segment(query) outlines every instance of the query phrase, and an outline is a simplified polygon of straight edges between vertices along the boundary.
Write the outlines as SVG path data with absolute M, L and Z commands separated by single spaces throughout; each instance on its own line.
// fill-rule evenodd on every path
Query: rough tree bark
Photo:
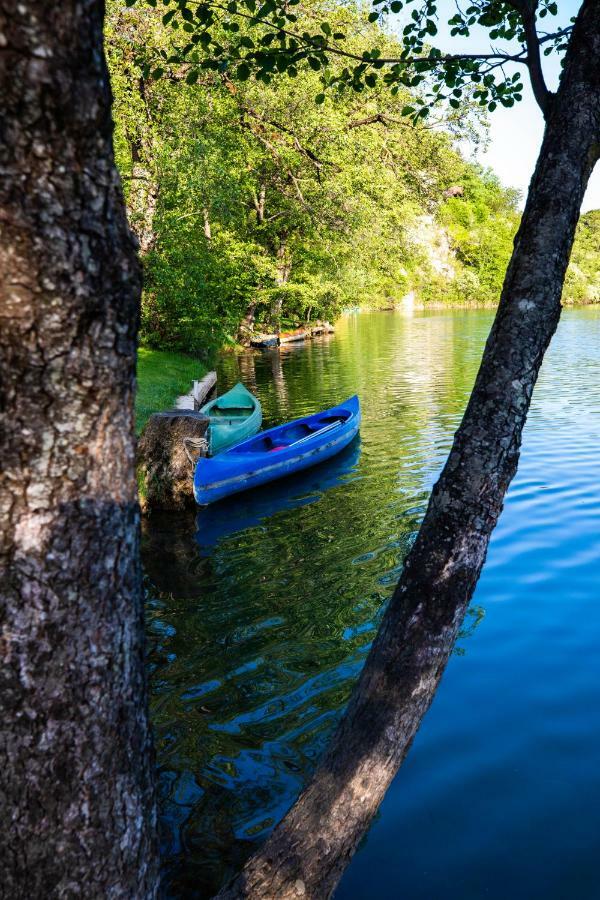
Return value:
M 133 391 L 140 276 L 113 158 L 109 82 L 102 49 L 103 0 L 67 0 L 51 4 L 38 0 L 0 0 L 0 456 L 0 863 L 3 895 L 12 900 L 80 896 L 111 898 L 154 897 L 158 889 L 151 743 L 146 712 L 141 584 L 138 546 L 139 518 L 134 471 Z
M 558 93 L 551 97 L 544 139 L 502 294 L 499 309 L 487 343 L 475 387 L 445 467 L 433 491 L 423 523 L 347 710 L 311 783 L 263 847 L 247 864 L 235 883 L 218 894 L 221 900 L 243 897 L 262 898 L 329 897 L 404 758 L 442 674 L 486 556 L 490 536 L 500 514 L 506 490 L 516 470 L 522 432 L 539 368 L 560 316 L 561 290 L 587 181 L 600 152 L 600 1 L 584 0 L 572 36 Z

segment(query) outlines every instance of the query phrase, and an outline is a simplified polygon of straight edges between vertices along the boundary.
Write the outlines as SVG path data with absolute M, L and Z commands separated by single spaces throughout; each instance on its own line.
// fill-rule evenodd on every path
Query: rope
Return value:
M 202 454 L 203 451 L 208 452 L 208 441 L 204 438 L 185 437 L 183 440 L 183 444 L 184 450 L 193 470 Z M 196 459 L 193 459 L 188 449 L 188 443 L 197 454 Z

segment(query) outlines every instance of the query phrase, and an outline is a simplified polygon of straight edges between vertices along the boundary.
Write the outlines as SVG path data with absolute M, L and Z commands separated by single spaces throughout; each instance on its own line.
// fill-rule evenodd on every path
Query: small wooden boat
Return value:
M 361 415 L 358 397 L 354 396 L 338 406 L 316 414 L 310 415 L 265 431 L 240 443 L 213 459 L 205 458 L 198 460 L 194 474 L 194 493 L 197 503 L 204 505 L 307 468 L 332 457 L 349 444 L 359 431 Z
M 262 420 L 262 412 L 260 401 L 246 389 L 243 384 L 238 383 L 231 390 L 207 403 L 199 411 L 210 418 L 210 422 L 208 430 L 209 452 L 211 456 L 220 453 L 236 444 L 253 435 L 259 430 Z

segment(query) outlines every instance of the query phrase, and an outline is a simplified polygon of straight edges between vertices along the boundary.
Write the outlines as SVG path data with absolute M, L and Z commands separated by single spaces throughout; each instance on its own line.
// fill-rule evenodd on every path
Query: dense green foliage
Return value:
M 138 352 L 137 368 L 136 419 L 136 430 L 139 434 L 150 415 L 154 412 L 170 408 L 177 396 L 188 393 L 194 380 L 199 380 L 206 372 L 206 368 L 198 360 L 180 353 L 166 352 L 140 348 Z
M 478 117 L 479 100 L 465 97 L 437 117 L 414 122 L 402 113 L 424 99 L 403 85 L 393 92 L 379 80 L 366 91 L 331 90 L 315 105 L 323 73 L 309 62 L 290 78 L 232 81 L 226 71 L 191 67 L 174 54 L 179 32 L 163 26 L 163 9 L 127 8 L 122 0 L 109 4 L 108 44 L 115 102 L 117 160 L 124 179 L 131 220 L 140 238 L 145 267 L 142 339 L 150 347 L 201 352 L 238 340 L 244 319 L 264 331 L 337 316 L 345 306 L 388 306 L 413 293 L 416 303 L 494 304 L 498 299 L 518 220 L 516 193 L 503 188 L 493 174 L 464 159 L 454 145 L 457 137 L 478 141 L 485 126 Z M 327 11 L 332 26 L 346 31 L 345 48 L 357 54 L 377 42 L 382 54 L 400 53 L 400 45 L 362 8 L 348 5 Z M 297 19 L 310 25 L 320 8 L 314 2 L 294 7 Z M 148 65 L 162 54 L 173 61 L 148 78 Z M 575 293 L 585 295 L 586 273 Z M 242 21 L 239 40 L 248 29 Z
M 415 288 L 423 301 L 441 299 L 440 281 L 455 300 L 492 302 L 497 295 L 516 219 L 514 194 L 503 190 L 493 176 L 464 161 L 452 146 L 452 130 L 478 137 L 469 103 L 435 126 L 413 125 L 400 115 L 410 95 L 393 95 L 377 86 L 367 94 L 339 92 L 317 106 L 313 101 L 320 75 L 310 69 L 268 85 L 254 81 L 235 85 L 225 77 L 208 72 L 193 85 L 182 84 L 175 69 L 171 78 L 144 80 L 141 48 L 148 57 L 169 41 L 152 10 L 128 10 L 116 2 L 112 8 L 109 44 L 116 104 L 118 162 L 124 177 L 133 222 L 145 243 L 146 288 L 142 321 L 143 339 L 151 346 L 198 350 L 235 340 L 240 323 L 248 310 L 269 328 L 337 315 L 345 305 L 388 305 Z M 394 42 L 362 12 L 346 7 L 335 14 L 363 33 L 355 40 L 357 53 L 363 41 L 378 39 L 383 47 Z M 450 259 L 440 258 L 438 244 L 442 225 L 451 239 Z M 445 199 L 444 192 L 458 184 L 464 195 Z
M 315 98 L 322 103 L 329 87 L 350 88 L 358 92 L 382 83 L 394 96 L 406 88 L 421 87 L 418 97 L 412 97 L 403 109 L 415 121 L 428 117 L 432 109 L 444 101 L 457 110 L 470 92 L 479 105 L 493 111 L 499 104 L 509 107 L 523 98 L 522 67 L 529 67 L 537 99 L 542 106 L 544 89 L 539 71 L 540 54 L 564 53 L 572 27 L 572 21 L 551 21 L 560 14 L 556 0 L 472 0 L 463 6 L 449 0 L 373 0 L 364 12 L 369 23 L 384 27 L 391 12 L 399 39 L 396 44 L 383 46 L 378 35 L 364 31 L 360 47 L 353 42 L 355 23 L 339 19 L 339 9 L 326 2 L 312 2 L 308 14 L 300 0 L 162 0 L 162 25 L 177 32 L 179 37 L 170 48 L 144 58 L 143 75 L 161 78 L 169 65 L 185 65 L 187 83 L 194 84 L 205 70 L 232 72 L 240 82 L 252 76 L 266 85 L 283 72 L 294 78 L 300 69 L 308 66 L 318 73 L 323 90 Z M 435 46 L 440 16 L 446 20 L 452 36 L 469 37 L 473 29 L 487 30 L 490 51 L 449 53 Z M 127 6 L 142 5 L 161 9 L 160 0 L 126 0 Z M 538 33 L 537 19 L 546 19 L 546 29 Z
M 571 304 L 584 303 L 600 303 L 600 210 L 595 210 L 582 215 L 577 231 L 569 269 L 567 273 L 563 296 L 563 302 Z

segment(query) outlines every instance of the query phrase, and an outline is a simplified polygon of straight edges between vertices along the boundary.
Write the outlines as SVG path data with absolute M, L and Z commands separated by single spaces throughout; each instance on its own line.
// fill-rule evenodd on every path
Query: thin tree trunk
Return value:
M 51 4 L 38 0 L 8 0 L 0 4 L 0 103 L 3 111 L 0 149 L 0 559 L 0 864 L 3 896 L 16 900 L 62 897 L 151 898 L 157 894 L 157 861 L 151 744 L 146 709 L 141 581 L 138 549 L 139 517 L 134 469 L 133 393 L 140 275 L 112 153 L 109 81 L 102 50 L 103 0 L 67 0 Z
M 210 224 L 209 212 L 207 208 L 203 208 L 203 217 L 204 233 L 207 243 L 210 243 L 212 239 L 211 222 Z
M 266 187 L 266 183 L 261 183 L 259 187 L 259 191 L 258 195 L 254 194 L 253 200 L 256 212 L 257 222 L 259 225 L 264 223 L 265 215 Z
M 278 287 L 284 287 L 288 282 L 291 272 L 291 260 L 285 236 L 280 238 L 276 256 L 276 275 L 275 279 Z M 271 304 L 270 317 L 278 335 L 280 331 L 282 307 L 283 303 L 283 292 L 277 292 Z
M 441 677 L 485 559 L 490 536 L 500 514 L 506 490 L 516 470 L 522 432 L 540 365 L 559 319 L 561 290 L 586 184 L 600 151 L 600 5 L 599 0 L 585 0 L 573 33 L 558 94 L 553 99 L 545 135 L 495 321 L 487 343 L 477 381 L 445 467 L 433 491 L 423 523 L 351 701 L 312 782 L 257 855 L 250 860 L 233 886 L 220 892 L 219 898 L 324 898 L 330 896 L 404 758 Z
M 158 185 L 153 174 L 142 158 L 139 152 L 132 147 L 132 172 L 128 198 L 128 203 L 131 227 L 138 240 L 141 255 L 145 255 L 153 249 L 156 243 L 157 235 L 154 226 L 155 215 L 158 202 Z
M 144 78 L 139 78 L 138 84 L 139 92 L 146 114 L 146 124 L 140 126 L 141 134 L 131 142 L 132 172 L 128 200 L 131 227 L 138 239 L 140 252 L 143 256 L 155 247 L 157 236 L 154 223 L 159 193 L 159 187 L 156 176 L 151 167 L 152 151 L 152 122 L 146 89 L 146 84 Z

